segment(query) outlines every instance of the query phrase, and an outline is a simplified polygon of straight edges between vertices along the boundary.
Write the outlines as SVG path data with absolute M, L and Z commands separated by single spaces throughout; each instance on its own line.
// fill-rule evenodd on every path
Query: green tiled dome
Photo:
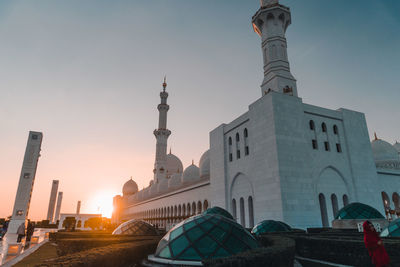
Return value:
M 388 227 L 384 229 L 381 233 L 381 237 L 400 237 L 400 218 L 398 218 L 390 223 Z
M 365 204 L 354 202 L 344 207 L 340 210 L 338 212 L 335 218 L 336 219 L 384 219 L 384 216 L 378 211 L 374 208 Z
M 216 258 L 229 256 L 251 249 L 258 247 L 258 243 L 252 235 L 246 231 L 243 227 L 232 220 L 220 215 L 214 214 L 201 214 L 189 218 L 178 224 L 165 235 L 159 243 L 155 254 L 155 258 L 160 258 L 179 261 L 200 261 L 206 258 Z
M 233 220 L 234 219 L 232 215 L 226 210 L 220 207 L 216 206 L 211 208 L 210 208 L 203 212 L 203 214 L 217 214 L 228 218 Z
M 291 231 L 291 227 L 285 223 L 279 221 L 269 220 L 264 220 L 253 227 L 252 232 L 252 233 L 256 235 L 260 235 L 265 233 L 278 232 L 282 232 Z
M 156 230 L 154 226 L 146 222 L 145 221 L 132 219 L 119 225 L 113 232 L 112 234 L 115 235 L 157 235 L 159 234 L 157 230 Z

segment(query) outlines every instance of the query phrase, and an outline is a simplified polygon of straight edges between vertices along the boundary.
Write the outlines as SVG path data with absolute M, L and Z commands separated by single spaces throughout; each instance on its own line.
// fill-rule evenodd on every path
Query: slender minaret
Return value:
M 296 81 L 290 71 L 287 53 L 287 42 L 285 36 L 286 29 L 291 23 L 291 15 L 290 10 L 287 6 L 280 5 L 278 0 L 261 0 L 261 7 L 252 18 L 253 27 L 255 32 L 262 38 L 262 47 L 264 71 L 264 78 L 261 86 L 262 96 L 270 91 L 275 91 L 290 95 L 297 96 L 297 90 Z
M 80 214 L 81 202 L 82 201 L 78 201 L 77 203 L 77 207 L 76 212 L 77 215 Z
M 26 223 L 27 218 L 29 211 L 30 204 L 34 182 L 37 168 L 38 160 L 40 156 L 41 146 L 43 135 L 41 132 L 36 132 L 30 131 L 29 134 L 26 148 L 21 172 L 17 191 L 12 215 L 9 225 L 7 233 L 8 235 L 12 234 L 16 234 L 18 228 L 22 223 Z
M 57 192 L 58 190 L 59 180 L 53 180 L 52 182 L 52 186 L 50 194 L 49 204 L 48 208 L 47 219 L 50 223 L 53 221 L 54 211 L 56 203 Z
M 166 91 L 167 84 L 166 81 L 166 77 L 164 77 L 164 81 L 162 85 L 164 90 L 160 92 L 161 103 L 158 105 L 159 115 L 159 120 L 158 129 L 154 130 L 154 134 L 156 138 L 156 152 L 154 168 L 153 173 L 154 171 L 154 182 L 157 183 L 163 178 L 166 178 L 166 168 L 167 146 L 167 142 L 168 138 L 171 133 L 171 131 L 167 129 L 167 113 L 169 109 L 169 105 L 167 103 L 168 94 Z
M 56 209 L 54 218 L 54 222 L 58 222 L 56 221 L 59 220 L 60 213 L 62 201 L 63 196 L 63 192 L 59 192 L 58 194 L 57 201 Z

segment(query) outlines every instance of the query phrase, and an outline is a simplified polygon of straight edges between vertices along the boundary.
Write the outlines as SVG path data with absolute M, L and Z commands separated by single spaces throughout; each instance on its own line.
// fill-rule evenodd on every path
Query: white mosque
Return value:
M 136 183 L 132 179 L 123 184 L 123 195 L 114 196 L 114 208 L 113 221 L 118 223 L 133 218 L 142 219 L 168 229 L 178 222 L 213 206 L 220 206 L 230 211 L 236 220 L 245 227 L 252 227 L 257 223 L 266 219 L 280 220 L 299 228 L 329 226 L 338 210 L 349 203 L 358 202 L 367 204 L 390 216 L 390 212 L 400 214 L 400 142 L 393 145 L 376 137 L 371 143 L 364 114 L 344 108 L 333 110 L 304 103 L 298 95 L 296 81 L 290 71 L 285 34 L 287 28 L 291 23 L 290 9 L 275 0 L 261 0 L 261 6 L 252 19 L 254 30 L 261 38 L 264 67 L 264 77 L 261 87 L 261 97 L 249 105 L 248 111 L 229 123 L 220 125 L 209 133 L 210 148 L 201 155 L 198 166 L 193 163 L 184 169 L 181 161 L 177 156 L 167 152 L 167 141 L 171 131 L 167 129 L 168 95 L 165 80 L 160 95 L 158 130 L 153 131 L 157 141 L 154 169 L 154 179 L 150 181 L 149 186 L 139 191 Z

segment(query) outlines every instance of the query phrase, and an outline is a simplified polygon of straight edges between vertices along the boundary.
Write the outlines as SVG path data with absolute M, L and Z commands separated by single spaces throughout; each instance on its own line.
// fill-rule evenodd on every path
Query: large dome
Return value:
M 200 170 L 192 161 L 192 165 L 189 166 L 184 170 L 182 178 L 182 182 L 185 184 L 192 183 L 200 179 Z
M 212 214 L 202 214 L 188 218 L 173 228 L 163 237 L 159 243 L 154 257 L 149 256 L 149 261 L 156 261 L 160 258 L 160 262 L 165 260 L 192 261 L 198 262 L 206 258 L 215 258 L 226 257 L 259 247 L 258 243 L 255 238 L 240 225 L 232 220 L 220 215 Z
M 210 176 L 210 165 L 209 150 L 205 151 L 207 152 L 204 152 L 200 159 L 199 164 L 200 172 L 200 176 L 202 179 L 205 178 L 209 178 Z
M 147 235 L 159 235 L 158 231 L 154 228 L 154 226 L 146 222 L 141 220 L 132 219 L 128 221 L 121 224 L 113 231 L 112 235 L 136 235 L 140 236 Z
M 372 150 L 375 162 L 392 161 L 398 161 L 399 159 L 399 153 L 394 146 L 393 146 L 389 143 L 383 140 L 379 139 L 374 139 L 371 143 Z
M 132 195 L 138 192 L 138 187 L 136 183 L 136 182 L 133 181 L 132 178 L 126 182 L 123 187 L 122 191 L 124 196 L 127 196 Z
M 225 217 L 229 219 L 234 220 L 233 216 L 226 210 L 220 207 L 216 206 L 211 208 L 210 208 L 203 212 L 203 214 L 217 214 Z
M 174 173 L 170 179 L 169 178 L 168 184 L 168 188 L 171 189 L 175 189 L 180 187 L 182 183 L 181 181 L 182 173 L 175 173 L 175 175 Z
M 284 232 L 291 231 L 291 227 L 285 223 L 281 222 L 282 221 L 268 220 L 264 220 L 253 227 L 251 233 L 257 235 L 257 236 L 260 235 L 267 233 L 276 232 Z
M 167 172 L 167 178 L 175 173 L 182 173 L 183 169 L 183 166 L 181 161 L 178 157 L 173 154 L 169 153 L 167 156 L 166 166 Z
M 349 204 L 339 210 L 335 218 L 336 219 L 384 219 L 385 217 L 378 211 L 374 208 L 365 204 L 356 202 Z

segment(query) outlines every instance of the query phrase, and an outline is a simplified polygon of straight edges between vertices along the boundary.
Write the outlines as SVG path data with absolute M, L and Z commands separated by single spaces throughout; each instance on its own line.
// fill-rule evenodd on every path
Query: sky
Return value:
M 105 212 L 112 203 L 112 196 L 121 193 L 123 184 L 132 176 L 141 189 L 151 181 L 155 154 L 155 138 L 152 133 L 157 126 L 159 94 L 163 77 L 167 75 L 169 98 L 168 127 L 172 132 L 167 145 L 182 161 L 185 168 L 193 160 L 197 165 L 202 153 L 209 148 L 209 132 L 221 124 L 229 122 L 246 111 L 249 105 L 261 96 L 260 86 L 263 76 L 260 37 L 252 31 L 251 18 L 259 7 L 259 0 L 106 0 L 37 0 L 5 0 L 0 2 L 0 142 L 0 218 L 11 215 L 29 130 L 44 132 L 42 150 L 36 175 L 29 216 L 33 220 L 46 219 L 52 179 L 60 180 L 59 190 L 64 192 L 61 213 L 75 212 L 77 200 L 82 200 L 81 213 Z M 370 136 L 377 132 L 378 137 L 392 143 L 400 139 L 400 109 L 398 105 L 400 93 L 400 0 L 281 0 L 292 9 L 292 25 L 287 29 L 288 53 L 292 73 L 296 77 L 299 97 L 306 103 L 333 109 L 344 108 L 365 112 Z

